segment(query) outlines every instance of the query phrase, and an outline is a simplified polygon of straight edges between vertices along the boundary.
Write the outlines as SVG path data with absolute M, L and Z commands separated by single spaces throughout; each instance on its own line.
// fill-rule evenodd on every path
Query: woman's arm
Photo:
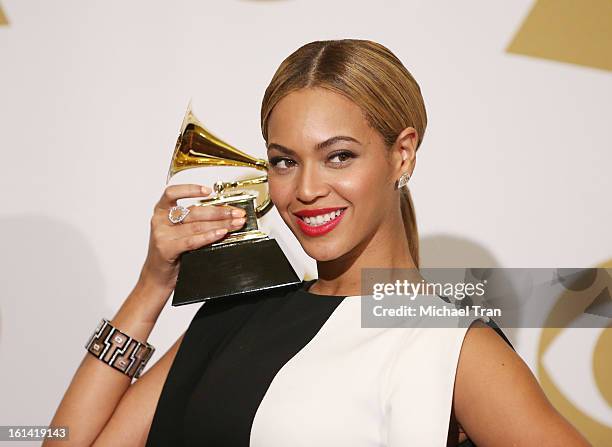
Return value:
M 582 435 L 553 408 L 528 367 L 522 360 L 495 331 L 480 321 L 476 321 L 468 330 L 459 357 L 453 402 L 456 419 L 477 447 L 534 446 L 543 447 L 552 446 L 582 447 L 590 445 Z
M 145 446 L 151 427 L 159 399 L 166 379 L 184 337 L 184 332 L 168 351 L 144 374 L 133 384 L 129 387 L 119 403 L 111 418 L 95 441 L 93 447 L 115 446 L 119 445 L 126 446 Z
M 210 244 L 219 240 L 231 229 L 237 230 L 245 224 L 245 211 L 241 208 L 226 206 L 189 207 L 189 212 L 180 225 L 172 224 L 168 218 L 171 208 L 177 205 L 177 200 L 207 196 L 213 191 L 210 187 L 192 184 L 167 186 L 155 207 L 150 224 L 151 228 L 147 256 L 137 284 L 112 320 L 111 325 L 140 342 L 146 342 L 159 316 L 176 285 L 181 254 Z M 70 445 L 91 445 L 100 435 L 100 443 L 128 445 L 141 443 L 147 432 L 162 385 L 180 343 L 180 337 L 173 347 L 153 368 L 138 379 L 139 385 L 130 386 L 131 378 L 87 353 L 78 368 L 51 422 L 52 426 L 68 426 Z M 120 414 L 117 418 L 112 417 L 121 401 Z M 49 441 L 43 445 L 47 447 L 55 444 Z M 57 445 L 67 446 L 66 440 Z M 118 420 L 127 414 L 127 420 Z M 131 433 L 130 422 L 135 424 Z
M 42 444 L 46 447 L 57 445 L 91 445 L 105 427 L 125 393 L 137 383 L 146 380 L 149 370 L 130 387 L 131 378 L 108 365 L 86 352 L 50 424 L 54 426 L 67 426 L 69 431 L 69 441 L 58 440 L 54 441 L 48 440 Z M 111 321 L 111 324 L 121 331 L 142 342 L 147 340 L 164 305 L 171 292 L 148 287 L 145 282 L 139 282 Z M 137 418 L 139 413 L 135 413 L 130 417 Z

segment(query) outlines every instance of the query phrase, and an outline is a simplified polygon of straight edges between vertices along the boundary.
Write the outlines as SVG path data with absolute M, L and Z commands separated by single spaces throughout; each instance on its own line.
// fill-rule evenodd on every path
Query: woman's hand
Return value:
M 174 224 L 169 221 L 168 216 L 170 208 L 177 205 L 177 200 L 185 198 L 206 197 L 212 192 L 211 188 L 194 184 L 169 185 L 155 206 L 153 215 L 150 222 L 150 235 L 148 253 L 138 282 L 146 284 L 146 288 L 158 288 L 167 292 L 168 297 L 175 288 L 180 263 L 179 259 L 181 254 L 186 251 L 194 250 L 222 239 L 227 232 L 241 228 L 245 221 L 245 211 L 240 208 L 228 206 L 189 206 L 190 211 L 181 224 Z

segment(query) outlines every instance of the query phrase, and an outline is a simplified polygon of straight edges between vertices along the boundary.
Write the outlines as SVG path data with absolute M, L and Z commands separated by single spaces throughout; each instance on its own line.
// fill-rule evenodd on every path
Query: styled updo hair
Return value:
M 302 46 L 284 60 L 275 73 L 263 97 L 261 111 L 261 127 L 264 140 L 268 142 L 268 119 L 275 105 L 286 95 L 296 90 L 307 87 L 321 87 L 343 95 L 359 106 L 363 111 L 370 126 L 381 134 L 388 149 L 392 146 L 400 132 L 408 126 L 416 129 L 418 135 L 417 150 L 421 143 L 427 126 L 426 110 L 419 86 L 415 80 L 399 59 L 388 49 L 382 45 L 368 40 L 343 39 L 339 40 L 315 41 Z M 407 185 L 401 189 L 401 212 L 411 255 L 417 267 L 419 267 L 419 242 L 414 205 Z

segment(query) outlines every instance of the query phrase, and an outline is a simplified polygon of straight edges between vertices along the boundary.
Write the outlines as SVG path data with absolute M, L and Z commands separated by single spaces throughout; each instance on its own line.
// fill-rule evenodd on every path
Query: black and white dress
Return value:
M 353 447 L 446 446 L 457 362 L 467 328 L 361 328 L 360 296 L 335 296 L 312 294 L 308 290 L 314 279 L 288 291 L 269 291 L 231 299 L 212 300 L 201 305 L 188 328 L 162 390 L 147 441 L 147 446 L 272 447 L 326 446 Z

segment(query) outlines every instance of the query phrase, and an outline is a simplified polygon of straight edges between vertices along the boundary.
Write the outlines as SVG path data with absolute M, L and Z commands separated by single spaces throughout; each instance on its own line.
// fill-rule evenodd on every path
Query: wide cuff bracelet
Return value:
M 90 337 L 85 346 L 87 351 L 103 362 L 122 372 L 132 378 L 139 378 L 142 371 L 155 350 L 153 346 L 148 343 L 142 343 L 125 334 L 110 324 L 108 320 L 103 318 L 94 332 Z

